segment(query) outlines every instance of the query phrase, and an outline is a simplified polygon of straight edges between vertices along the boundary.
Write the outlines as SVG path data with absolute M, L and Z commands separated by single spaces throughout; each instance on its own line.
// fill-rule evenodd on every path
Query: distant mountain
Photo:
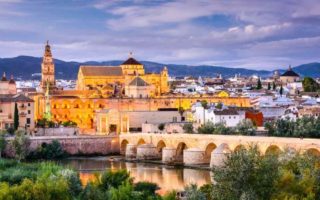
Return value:
M 169 74 L 173 76 L 186 76 L 190 75 L 195 76 L 216 76 L 217 74 L 221 74 L 225 77 L 229 77 L 239 73 L 246 76 L 255 75 L 253 74 L 265 77 L 272 75 L 272 71 L 262 70 L 254 70 L 242 68 L 231 68 L 219 66 L 210 66 L 206 65 L 194 66 L 183 65 L 173 64 L 164 64 L 147 61 L 141 61 L 142 64 L 144 64 L 146 72 L 151 73 L 157 73 L 161 71 L 164 66 L 168 66 Z M 19 78 L 24 79 L 38 79 L 40 78 L 42 58 L 37 57 L 25 56 L 19 56 L 12 58 L 0 58 L 0 73 L 6 72 L 7 76 L 12 75 Z M 80 65 L 99 65 L 116 66 L 120 65 L 123 61 L 116 60 L 112 61 L 96 62 L 97 61 L 79 62 L 68 62 L 57 59 L 55 59 L 56 75 L 57 79 L 76 79 L 78 71 Z M 311 63 L 302 65 L 293 68 L 296 72 L 303 76 L 320 77 L 320 63 Z M 285 70 L 280 70 L 281 73 Z

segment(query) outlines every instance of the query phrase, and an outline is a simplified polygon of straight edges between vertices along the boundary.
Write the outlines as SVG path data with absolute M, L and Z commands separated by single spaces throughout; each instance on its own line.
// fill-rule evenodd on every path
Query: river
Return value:
M 101 172 L 105 170 L 111 170 L 115 171 L 121 169 L 125 169 L 129 171 L 131 177 L 133 177 L 135 182 L 144 181 L 152 182 L 157 184 L 161 188 L 158 192 L 159 194 L 163 194 L 174 189 L 175 190 L 180 190 L 184 188 L 184 186 L 189 184 L 194 183 L 200 186 L 207 183 L 211 183 L 211 178 L 210 171 L 202 169 L 192 169 L 188 168 L 167 166 L 158 164 L 148 163 L 138 163 L 128 162 L 117 159 L 110 160 L 111 157 L 107 157 L 76 157 L 60 160 L 61 164 L 70 166 L 80 172 L 80 177 L 83 184 L 86 184 L 89 180 L 93 178 L 94 173 Z

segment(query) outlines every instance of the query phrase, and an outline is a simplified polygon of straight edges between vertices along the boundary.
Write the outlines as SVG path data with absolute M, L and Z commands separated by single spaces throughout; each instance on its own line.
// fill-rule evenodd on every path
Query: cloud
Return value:
M 67 60 L 108 60 L 125 59 L 131 50 L 139 60 L 148 60 L 165 63 L 174 63 L 195 65 L 199 64 L 226 65 L 236 67 L 242 66 L 257 67 L 268 69 L 308 62 L 319 61 L 319 57 L 316 53 L 320 50 L 317 46 L 320 35 L 320 7 L 317 0 L 271 0 L 267 1 L 253 0 L 233 0 L 225 1 L 203 0 L 196 1 L 192 0 L 112 0 L 108 1 L 102 0 L 87 1 L 79 0 L 45 3 L 38 1 L 31 3 L 27 1 L 17 0 L 12 3 L 8 0 L 0 0 L 0 28 L 0 36 L 2 40 L 0 53 L 1 57 L 24 54 L 37 56 L 41 56 L 43 52 L 43 43 L 47 38 L 51 41 L 55 57 Z M 26 13 L 23 17 L 13 16 L 20 13 Z

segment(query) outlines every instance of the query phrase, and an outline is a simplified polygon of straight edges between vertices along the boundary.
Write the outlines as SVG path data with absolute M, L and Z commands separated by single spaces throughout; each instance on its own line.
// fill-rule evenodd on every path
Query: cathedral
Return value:
M 77 84 L 76 89 L 81 91 L 86 90 L 94 90 L 102 97 L 121 97 L 142 98 L 146 98 L 160 96 L 165 94 L 169 92 L 168 77 L 168 71 L 166 67 L 158 74 L 154 73 L 146 73 L 143 65 L 132 57 L 131 53 L 129 58 L 119 66 L 80 66 L 78 74 Z
M 132 53 L 120 66 L 80 66 L 79 68 L 76 86 L 75 90 L 62 90 L 57 88 L 55 80 L 55 68 L 54 61 L 49 43 L 47 42 L 41 67 L 42 77 L 39 92 L 28 94 L 34 101 L 34 118 L 37 120 L 50 117 L 51 121 L 58 122 L 72 121 L 78 124 L 81 133 L 89 134 L 97 132 L 97 113 L 106 110 L 115 110 L 120 112 L 139 111 L 148 111 L 169 110 L 182 108 L 186 110 L 191 108 L 192 104 L 199 101 L 205 100 L 209 103 L 222 102 L 226 105 L 232 105 L 248 107 L 251 105 L 249 98 L 241 98 L 204 96 L 198 97 L 177 96 L 170 94 L 170 89 L 168 81 L 169 76 L 168 70 L 165 66 L 160 73 L 146 73 L 144 65 L 132 57 Z M 118 126 L 122 121 L 118 124 L 111 125 L 120 131 Z

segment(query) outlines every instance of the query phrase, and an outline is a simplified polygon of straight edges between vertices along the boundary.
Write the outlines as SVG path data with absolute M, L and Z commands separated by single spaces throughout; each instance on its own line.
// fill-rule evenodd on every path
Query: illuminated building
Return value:
M 250 99 L 241 97 L 230 97 L 226 94 L 218 96 L 200 96 L 196 97 L 182 96 L 169 96 L 168 71 L 166 67 L 159 73 L 146 73 L 143 65 L 132 57 L 131 53 L 129 58 L 119 66 L 80 66 L 78 74 L 76 90 L 57 90 L 54 86 L 54 77 L 48 75 L 46 70 L 42 70 L 42 84 L 46 83 L 49 79 L 50 93 L 51 119 L 56 122 L 73 121 L 77 123 L 80 129 L 84 132 L 88 131 L 92 132 L 96 132 L 96 113 L 101 110 L 106 109 L 115 109 L 119 111 L 156 111 L 160 109 L 177 109 L 181 107 L 185 110 L 190 109 L 192 104 L 196 102 L 205 100 L 210 103 L 215 103 L 220 102 L 226 105 L 250 107 Z M 46 107 L 48 99 L 45 95 L 44 92 L 29 94 L 35 100 L 35 119 L 41 119 L 45 117 Z M 49 48 L 50 52 L 43 54 L 53 59 L 49 44 L 46 44 L 45 53 Z M 52 71 L 54 71 L 53 61 L 50 65 Z M 43 58 L 45 61 L 50 59 Z

